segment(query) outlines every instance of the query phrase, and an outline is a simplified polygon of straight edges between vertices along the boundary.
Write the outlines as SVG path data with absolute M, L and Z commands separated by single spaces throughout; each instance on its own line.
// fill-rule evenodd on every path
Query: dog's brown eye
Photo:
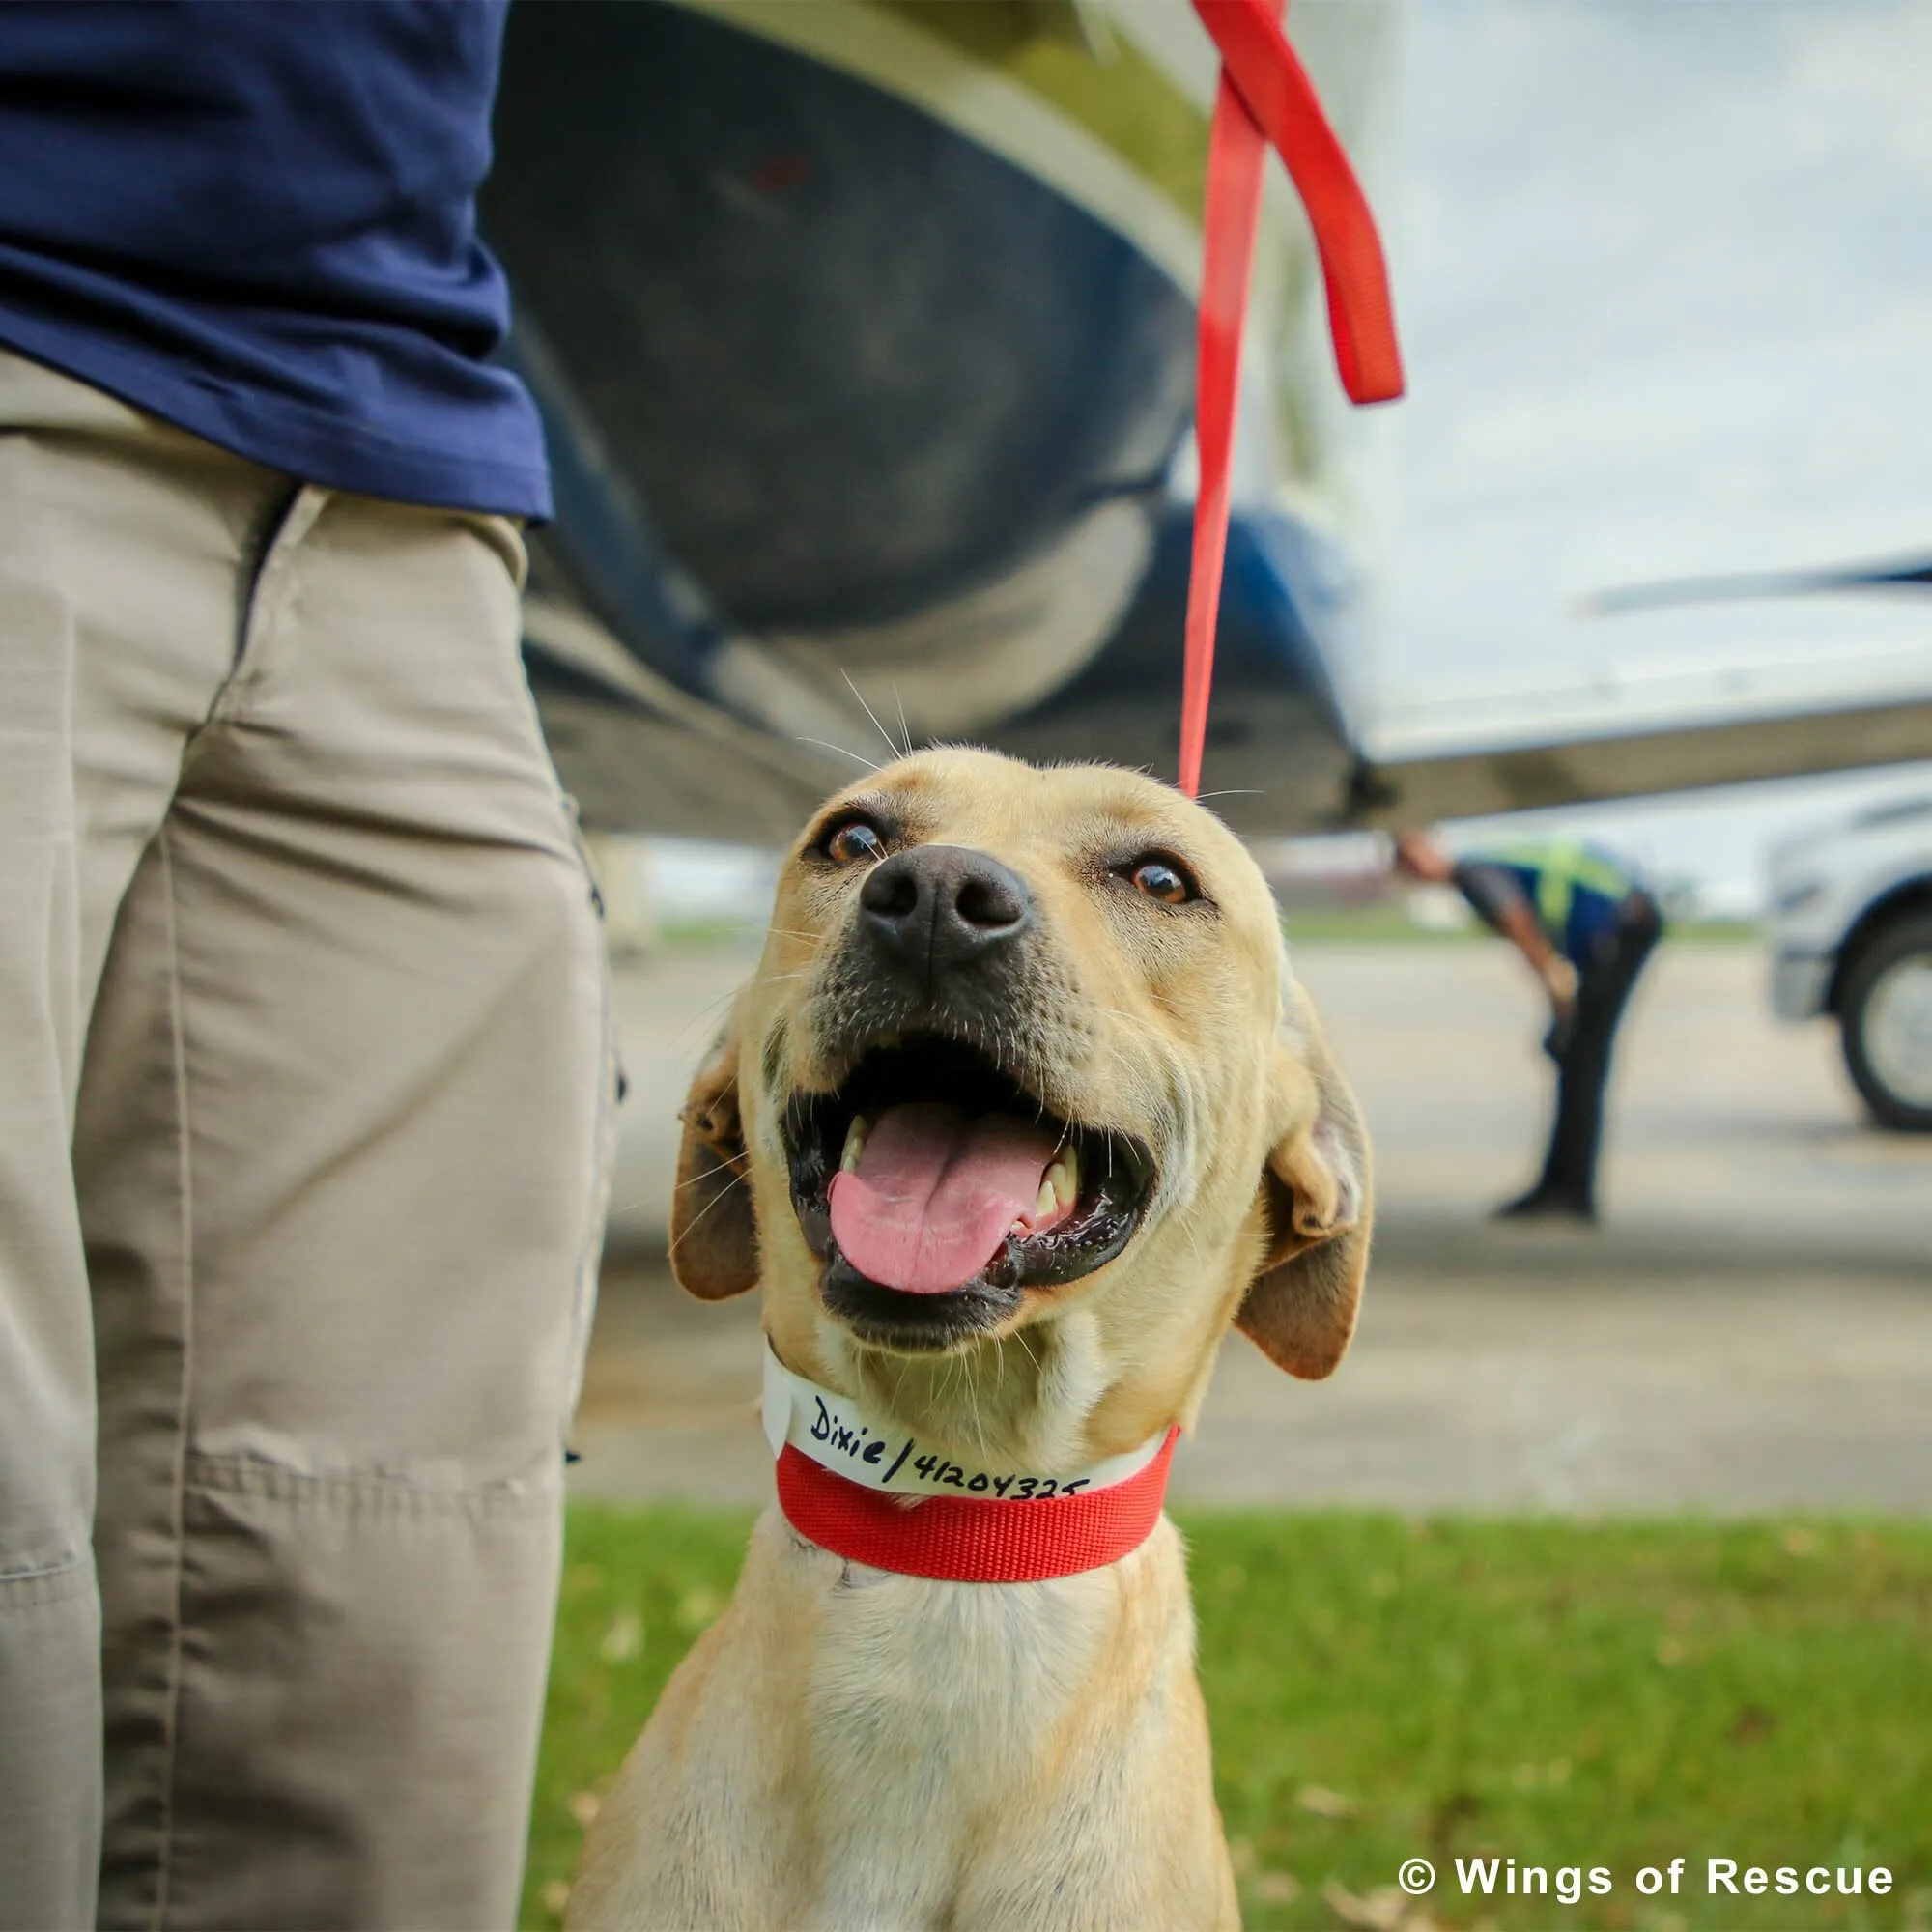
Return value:
M 854 819 L 834 829 L 825 841 L 825 852 L 834 862 L 843 865 L 882 858 L 885 853 L 884 841 L 876 828 L 865 819 Z
M 1130 874 L 1131 883 L 1140 893 L 1168 904 L 1182 904 L 1196 896 L 1191 882 L 1177 867 L 1159 859 L 1145 859 L 1136 864 Z

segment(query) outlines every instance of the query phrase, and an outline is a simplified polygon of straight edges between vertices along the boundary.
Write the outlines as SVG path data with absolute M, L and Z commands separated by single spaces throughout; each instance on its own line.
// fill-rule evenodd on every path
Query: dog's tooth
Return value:
M 1058 1200 L 1049 1171 L 1048 1176 L 1043 1179 L 1035 1207 L 1034 1215 L 1036 1222 L 1043 1222 L 1055 1214 Z
M 848 1130 L 840 1156 L 839 1167 L 842 1172 L 855 1172 L 860 1163 L 868 1129 L 867 1123 L 863 1116 L 855 1116 Z
M 1069 1143 L 1061 1152 L 1047 1171 L 1046 1179 L 1052 1186 L 1059 1205 L 1069 1209 L 1077 1203 L 1079 1193 L 1079 1166 L 1077 1149 Z

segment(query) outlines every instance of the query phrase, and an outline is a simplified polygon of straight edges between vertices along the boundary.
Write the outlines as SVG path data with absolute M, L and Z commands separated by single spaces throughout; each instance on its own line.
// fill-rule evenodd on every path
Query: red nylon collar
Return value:
M 1171 1429 L 1161 1448 L 1143 1469 L 1119 1484 L 1071 1495 L 1031 1499 L 898 1495 L 852 1483 L 786 1443 L 777 1459 L 778 1499 L 797 1533 L 844 1559 L 895 1573 L 950 1581 L 1036 1582 L 1102 1567 L 1123 1558 L 1146 1541 L 1160 1517 L 1178 1429 Z

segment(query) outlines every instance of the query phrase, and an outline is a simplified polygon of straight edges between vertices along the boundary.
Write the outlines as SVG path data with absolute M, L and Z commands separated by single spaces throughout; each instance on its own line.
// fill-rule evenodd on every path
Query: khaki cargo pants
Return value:
M 494 1927 L 514 1918 L 558 1567 L 561 1440 L 575 1397 L 601 1221 L 610 1100 L 601 943 L 569 812 L 539 737 L 518 656 L 521 541 L 508 523 L 303 489 L 22 359 L 0 353 L 0 1928 L 86 1927 Z

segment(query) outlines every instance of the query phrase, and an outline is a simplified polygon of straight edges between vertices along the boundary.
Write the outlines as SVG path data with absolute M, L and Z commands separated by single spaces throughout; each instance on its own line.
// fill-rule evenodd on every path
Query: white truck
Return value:
M 1874 1119 L 1890 1128 L 1932 1133 L 1932 795 L 1896 800 L 1781 842 L 1771 853 L 1769 928 L 1773 945 L 1772 1004 L 1779 1018 L 1798 1021 L 1830 1014 L 1839 1026 L 1846 1068 Z

